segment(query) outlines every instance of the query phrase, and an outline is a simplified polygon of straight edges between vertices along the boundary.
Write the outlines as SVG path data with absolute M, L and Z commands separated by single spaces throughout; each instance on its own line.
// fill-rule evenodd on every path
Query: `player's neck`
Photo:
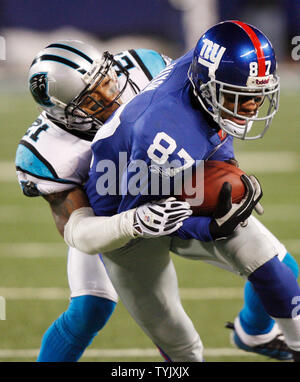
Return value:
M 92 134 L 87 131 L 87 132 L 74 129 L 69 129 L 62 123 L 61 123 L 48 114 L 46 114 L 47 118 L 58 127 L 72 135 L 73 135 L 81 139 L 88 141 L 92 141 L 94 137 L 94 134 Z

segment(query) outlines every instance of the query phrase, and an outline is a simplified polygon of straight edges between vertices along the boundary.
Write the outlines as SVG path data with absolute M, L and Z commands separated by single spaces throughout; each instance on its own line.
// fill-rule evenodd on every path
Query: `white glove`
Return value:
M 160 201 L 147 203 L 137 208 L 135 214 L 135 221 L 133 227 L 137 236 L 140 236 L 146 238 L 152 238 L 171 234 L 177 230 L 182 226 L 182 221 L 188 218 L 192 213 L 190 206 L 187 202 L 178 201 L 173 197 L 161 200 Z

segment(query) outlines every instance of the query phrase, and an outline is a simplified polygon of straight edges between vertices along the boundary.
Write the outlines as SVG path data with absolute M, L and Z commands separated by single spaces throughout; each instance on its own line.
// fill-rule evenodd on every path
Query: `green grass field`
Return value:
M 1 96 L 0 114 L 2 135 L 0 157 L 1 180 L 0 237 L 0 293 L 6 300 L 6 320 L 0 321 L 0 361 L 34 361 L 44 332 L 48 327 L 68 306 L 68 283 L 66 273 L 66 247 L 56 229 L 46 202 L 39 198 L 27 198 L 23 196 L 14 175 L 14 167 L 9 165 L 14 161 L 15 151 L 19 140 L 38 113 L 30 96 L 18 95 L 5 96 Z M 265 207 L 265 214 L 261 219 L 274 234 L 285 243 L 296 259 L 300 261 L 300 240 L 299 236 L 300 216 L 300 164 L 299 132 L 300 124 L 299 94 L 283 94 L 281 98 L 281 108 L 270 130 L 263 140 L 252 142 L 237 142 L 237 158 L 242 157 L 242 168 L 247 167 L 255 173 L 262 183 L 264 194 L 262 202 Z M 224 328 L 226 322 L 234 319 L 243 303 L 242 295 L 243 281 L 236 276 L 203 263 L 190 261 L 173 256 L 178 275 L 183 300 L 183 304 L 200 334 L 205 347 L 205 358 L 207 362 L 229 361 L 260 362 L 268 360 L 262 357 L 236 351 L 235 347 L 230 343 L 228 330 Z M 120 302 L 111 319 L 103 330 L 95 339 L 80 361 L 162 361 L 153 345 L 131 318 Z

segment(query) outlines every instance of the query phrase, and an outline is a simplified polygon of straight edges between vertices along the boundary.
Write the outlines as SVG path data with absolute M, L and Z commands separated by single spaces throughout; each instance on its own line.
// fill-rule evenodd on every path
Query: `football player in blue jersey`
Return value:
M 64 236 L 64 226 L 73 210 L 87 209 L 93 215 L 82 186 L 87 178 L 91 155 L 90 145 L 96 131 L 121 103 L 127 101 L 146 86 L 152 78 L 164 68 L 169 59 L 152 50 L 143 49 L 129 50 L 113 56 L 107 52 L 102 55 L 97 49 L 78 41 L 59 41 L 49 45 L 36 55 L 31 66 L 29 74 L 29 88 L 42 112 L 20 141 L 16 156 L 16 165 L 19 182 L 26 196 L 41 196 L 48 201 L 59 232 Z M 102 329 L 114 310 L 117 300 L 117 295 L 108 277 L 102 261 L 99 256 L 91 256 L 74 248 L 68 248 L 68 276 L 71 292 L 71 300 L 68 308 L 49 328 L 44 335 L 38 359 L 41 362 L 66 362 L 77 361 L 98 332 Z M 143 227 L 133 226 L 135 213 L 151 215 L 147 206 L 118 215 L 98 223 L 97 238 L 101 238 L 104 251 L 124 245 L 124 241 L 140 235 L 152 236 L 151 232 L 147 233 Z M 170 207 L 174 206 L 173 198 L 166 201 L 151 204 L 151 209 L 164 215 L 159 224 L 160 231 L 154 235 L 165 235 L 174 231 L 182 224 L 181 220 L 190 215 L 191 211 L 186 203 L 176 203 L 175 210 L 170 211 Z M 91 234 L 84 237 L 89 240 L 93 240 Z M 175 211 L 180 207 L 179 216 Z
M 194 49 L 172 63 L 129 103 L 119 107 L 112 117 L 97 133 L 92 144 L 93 158 L 89 177 L 85 189 L 95 214 L 100 217 L 124 213 L 154 199 L 158 200 L 175 193 L 179 174 L 189 168 L 194 168 L 204 161 L 211 160 L 227 161 L 234 158 L 233 137 L 248 140 L 262 137 L 269 127 L 278 108 L 279 94 L 279 79 L 276 73 L 276 59 L 271 43 L 261 31 L 247 24 L 237 21 L 227 21 L 214 26 L 201 37 Z M 174 361 L 202 361 L 203 345 L 191 321 L 184 311 L 179 298 L 176 274 L 169 254 L 169 250 L 181 256 L 208 261 L 245 277 L 249 280 L 257 307 L 261 309 L 259 318 L 268 318 L 255 330 L 250 316 L 240 314 L 235 332 L 239 347 L 249 337 L 256 335 L 259 343 L 249 345 L 247 349 L 262 352 L 262 341 L 270 343 L 282 332 L 295 360 L 299 361 L 300 341 L 300 327 L 296 297 L 300 295 L 300 290 L 294 272 L 297 267 L 289 255 L 283 254 L 266 230 L 251 213 L 257 207 L 262 194 L 258 180 L 253 176 L 243 175 L 243 180 L 247 191 L 243 201 L 232 205 L 230 184 L 225 183 L 220 194 L 219 203 L 214 216 L 189 216 L 175 234 L 147 240 L 141 237 L 116 250 L 103 251 L 103 259 L 115 289 L 130 313 L 166 357 Z M 105 175 L 103 163 L 112 163 L 118 168 L 116 181 L 107 188 L 103 187 Z M 153 195 L 151 182 L 153 172 L 161 174 L 159 187 Z M 137 222 L 155 232 L 151 219 L 141 220 L 136 214 Z M 143 168 L 137 187 L 137 167 Z M 167 178 L 169 189 L 167 193 L 162 185 Z M 239 337 L 238 329 L 243 330 L 245 337 Z M 244 320 L 250 319 L 250 326 L 243 325 Z M 127 154 L 127 163 L 120 153 Z M 258 306 L 257 294 L 263 304 Z M 262 131 L 256 130 L 258 124 Z

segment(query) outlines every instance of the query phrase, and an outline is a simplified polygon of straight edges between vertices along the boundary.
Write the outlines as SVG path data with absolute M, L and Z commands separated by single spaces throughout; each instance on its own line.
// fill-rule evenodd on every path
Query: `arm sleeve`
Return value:
M 135 237 L 133 226 L 135 208 L 110 217 L 102 216 L 95 216 L 91 207 L 84 207 L 76 210 L 72 213 L 64 230 L 64 237 L 65 241 L 68 245 L 88 254 L 95 254 L 108 252 L 122 247 Z
M 205 241 L 205 242 L 213 240 L 210 233 L 209 226 L 211 219 L 210 217 L 200 216 L 191 216 L 183 221 L 182 225 L 176 232 L 177 236 L 178 236 L 182 239 L 195 239 L 201 241 Z

